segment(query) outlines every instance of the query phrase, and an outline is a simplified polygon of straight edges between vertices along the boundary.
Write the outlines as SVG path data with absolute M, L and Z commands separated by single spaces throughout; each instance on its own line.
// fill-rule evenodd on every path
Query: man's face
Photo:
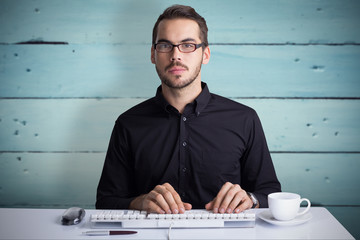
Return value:
M 178 48 L 175 46 L 171 52 L 167 53 L 157 52 L 152 46 L 151 53 L 151 60 L 155 65 L 158 74 L 163 84 L 164 84 L 170 88 L 183 88 L 189 85 L 195 81 L 201 82 L 201 64 L 205 64 L 209 61 L 210 51 L 207 46 L 204 51 L 201 47 L 193 52 L 187 53 L 180 52 Z M 159 23 L 157 37 L 155 43 L 162 43 L 160 42 L 170 43 L 175 45 L 183 43 L 190 43 L 199 44 L 201 43 L 200 36 L 200 30 L 198 25 L 195 21 L 187 19 L 174 19 L 170 20 L 164 20 Z

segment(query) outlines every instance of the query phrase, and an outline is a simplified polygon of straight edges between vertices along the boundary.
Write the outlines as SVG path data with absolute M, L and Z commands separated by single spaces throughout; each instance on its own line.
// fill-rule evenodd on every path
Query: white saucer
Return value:
M 303 215 L 301 215 L 292 220 L 286 221 L 280 221 L 275 219 L 272 215 L 270 211 L 271 210 L 265 210 L 258 214 L 259 217 L 263 220 L 271 224 L 277 225 L 280 226 L 292 226 L 304 223 L 308 221 L 312 218 L 312 214 L 309 212 Z

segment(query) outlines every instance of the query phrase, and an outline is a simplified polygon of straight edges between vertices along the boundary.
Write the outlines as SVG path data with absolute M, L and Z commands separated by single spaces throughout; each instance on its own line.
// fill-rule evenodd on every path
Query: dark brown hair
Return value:
M 200 30 L 200 38 L 205 47 L 208 46 L 208 41 L 207 36 L 208 30 L 205 19 L 196 12 L 193 8 L 189 6 L 179 5 L 173 5 L 165 10 L 159 17 L 156 22 L 153 29 L 152 42 L 152 44 L 155 44 L 156 38 L 157 36 L 158 26 L 161 21 L 167 19 L 172 19 L 183 18 L 193 20 L 197 22 L 199 26 Z

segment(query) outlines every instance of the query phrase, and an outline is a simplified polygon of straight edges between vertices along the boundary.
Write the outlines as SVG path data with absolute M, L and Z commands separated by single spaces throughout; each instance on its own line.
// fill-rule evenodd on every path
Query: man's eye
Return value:
M 189 43 L 189 44 L 184 43 L 186 44 L 181 45 L 185 48 L 193 48 L 193 44 Z
M 168 44 L 158 44 L 158 47 L 161 49 L 168 49 L 172 47 L 172 45 Z

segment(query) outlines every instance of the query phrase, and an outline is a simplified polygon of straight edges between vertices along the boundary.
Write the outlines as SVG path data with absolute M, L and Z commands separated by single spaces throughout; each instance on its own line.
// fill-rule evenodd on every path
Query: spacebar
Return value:
M 224 227 L 224 222 L 221 220 L 208 220 L 204 219 L 200 221 L 196 220 L 158 220 L 158 227 L 161 228 L 167 228 L 171 226 L 173 228 L 195 228 L 214 227 Z

